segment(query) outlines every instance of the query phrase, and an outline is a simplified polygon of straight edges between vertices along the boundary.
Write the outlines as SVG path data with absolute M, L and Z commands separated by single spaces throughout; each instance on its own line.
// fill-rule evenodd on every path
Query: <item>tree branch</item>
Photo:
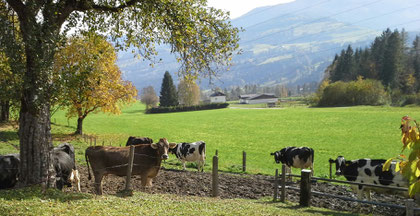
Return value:
M 18 15 L 20 17 L 22 17 L 24 14 L 25 6 L 22 2 L 21 0 L 6 0 L 6 1 L 13 9 Z
M 134 4 L 139 2 L 142 0 L 129 0 L 122 4 L 116 7 L 95 4 L 94 1 L 90 0 L 91 1 L 80 1 L 76 4 L 75 9 L 75 10 L 80 11 L 94 10 L 98 11 L 113 12 L 118 12 L 123 9 L 134 5 Z

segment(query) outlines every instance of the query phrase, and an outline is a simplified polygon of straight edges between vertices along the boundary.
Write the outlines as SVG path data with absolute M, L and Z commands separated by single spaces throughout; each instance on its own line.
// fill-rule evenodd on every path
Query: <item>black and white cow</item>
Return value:
M 77 187 L 80 192 L 80 179 L 76 168 L 75 159 L 75 152 L 74 148 L 71 144 L 67 143 L 62 143 L 53 149 L 52 155 L 53 161 L 53 165 L 56 172 L 56 187 L 61 190 L 64 185 L 71 186 L 71 181 L 77 182 Z M 18 178 L 19 172 L 19 168 L 20 158 L 19 154 L 10 154 L 8 155 L 0 156 L 0 189 L 11 188 L 16 184 Z M 71 178 L 72 172 L 74 177 Z
M 384 164 L 387 160 L 379 159 L 361 159 L 348 161 L 347 162 L 343 156 L 337 156 L 339 157 L 335 160 L 330 159 L 330 164 L 335 162 L 336 166 L 336 175 L 338 176 L 342 175 L 349 181 L 361 183 L 372 184 L 386 186 L 404 187 L 408 187 L 408 182 L 399 172 L 395 172 L 396 163 L 392 162 L 389 171 L 383 171 L 382 169 Z M 371 200 L 370 190 L 382 193 L 402 193 L 385 189 L 373 187 L 369 187 L 361 185 L 353 185 L 352 188 L 356 192 L 359 199 L 363 199 L 364 192 L 367 196 L 368 200 Z
M 312 171 L 313 174 L 314 151 L 312 148 L 306 147 L 287 147 L 273 153 L 270 154 L 274 156 L 275 162 L 284 164 L 290 168 L 291 167 L 304 169 L 309 167 Z
M 185 162 L 197 162 L 197 170 L 203 172 L 204 168 L 205 158 L 205 153 L 206 151 L 205 146 L 205 142 L 203 141 L 196 141 L 198 142 L 188 143 L 181 143 L 177 144 L 175 148 L 171 149 L 170 150 L 171 153 L 175 154 L 178 159 L 182 162 L 183 166 L 183 170 L 187 169 L 185 168 Z
M 74 148 L 71 144 L 67 143 L 62 143 L 53 149 L 53 162 L 56 173 L 56 187 L 61 190 L 64 185 L 71 187 L 72 186 L 71 182 L 73 181 L 77 184 L 77 188 L 80 189 L 80 181 L 78 173 L 76 168 L 75 157 L 75 152 Z M 77 171 L 77 175 L 75 175 L 76 173 Z M 73 177 L 72 175 L 73 172 Z
M 18 180 L 19 172 L 19 167 L 20 159 L 19 154 L 10 154 L 6 155 L 0 155 L 0 189 L 6 189 L 14 187 Z
M 130 136 L 127 141 L 126 146 L 141 144 L 152 144 L 153 142 L 153 140 L 151 138 L 147 137 L 138 137 Z

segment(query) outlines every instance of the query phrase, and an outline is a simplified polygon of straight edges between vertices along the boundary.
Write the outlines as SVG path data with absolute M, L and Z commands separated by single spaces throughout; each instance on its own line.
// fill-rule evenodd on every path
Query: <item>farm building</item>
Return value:
M 224 93 L 220 92 L 216 92 L 210 95 L 210 103 L 225 103 L 226 101 L 226 95 Z
M 239 96 L 240 100 L 240 103 L 246 104 L 250 104 L 267 103 L 275 103 L 279 100 L 278 99 L 274 94 L 270 94 L 265 93 L 261 94 L 255 94 L 241 95 Z

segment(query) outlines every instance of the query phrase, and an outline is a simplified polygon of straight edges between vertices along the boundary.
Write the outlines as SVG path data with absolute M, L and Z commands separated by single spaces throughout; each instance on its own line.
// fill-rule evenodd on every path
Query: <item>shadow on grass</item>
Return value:
M 277 206 L 277 208 L 281 209 L 300 210 L 307 213 L 316 214 L 328 215 L 339 216 L 351 216 L 360 215 L 354 213 L 338 211 L 330 210 L 314 209 L 306 207 L 303 207 L 299 205 L 290 205 L 286 206 Z M 270 202 L 267 202 L 265 203 L 274 204 L 279 202 L 268 201 Z
M 128 114 L 132 114 L 143 113 L 144 115 L 145 111 L 146 110 L 131 110 L 129 111 L 124 111 L 124 113 Z
M 94 197 L 94 195 L 83 193 L 75 193 L 63 192 L 56 189 L 48 189 L 43 193 L 40 186 L 33 186 L 24 188 L 5 190 L 0 190 L 0 199 L 9 200 L 13 201 L 14 200 L 20 201 L 23 200 L 28 200 L 39 199 L 43 200 L 49 199 L 56 200 L 61 202 L 65 202 L 86 199 L 90 199 Z
M 0 131 L 0 141 L 7 142 L 13 140 L 18 140 L 19 138 L 17 132 L 18 131 Z

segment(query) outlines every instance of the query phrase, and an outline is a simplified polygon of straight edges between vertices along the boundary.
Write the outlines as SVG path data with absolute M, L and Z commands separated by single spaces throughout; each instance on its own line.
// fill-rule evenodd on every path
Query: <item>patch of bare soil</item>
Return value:
M 180 195 L 184 195 L 210 197 L 212 181 L 211 173 L 205 171 L 204 173 L 193 171 L 167 170 L 162 168 L 157 177 L 154 179 L 152 188 L 146 190 L 147 193 L 167 193 Z M 219 173 L 219 179 L 220 185 L 219 189 L 220 197 L 224 199 L 234 198 L 257 199 L 264 197 L 273 197 L 274 187 L 274 176 L 241 174 Z M 374 206 L 362 204 L 359 212 L 357 203 L 344 201 L 342 200 L 312 195 L 311 205 L 334 210 L 377 215 L 403 215 L 405 211 L 396 209 L 378 206 Z M 351 192 L 348 187 L 340 185 L 335 185 L 323 182 L 312 183 L 312 190 L 330 194 L 356 198 L 355 194 Z M 104 194 L 115 194 L 125 188 L 125 178 L 109 175 L 103 180 L 103 190 Z M 88 180 L 88 175 L 86 166 L 80 166 L 79 171 L 81 175 L 81 186 L 82 192 L 94 194 L 93 175 L 92 180 Z M 388 195 L 372 193 L 372 200 L 379 202 L 390 203 L 404 205 L 405 199 L 396 195 Z M 299 192 L 290 190 L 286 190 L 287 195 L 286 200 L 292 202 L 299 203 Z M 133 176 L 132 181 L 134 191 L 141 191 L 140 176 Z M 287 184 L 291 186 L 299 187 L 297 182 Z M 65 190 L 72 190 L 69 187 Z

